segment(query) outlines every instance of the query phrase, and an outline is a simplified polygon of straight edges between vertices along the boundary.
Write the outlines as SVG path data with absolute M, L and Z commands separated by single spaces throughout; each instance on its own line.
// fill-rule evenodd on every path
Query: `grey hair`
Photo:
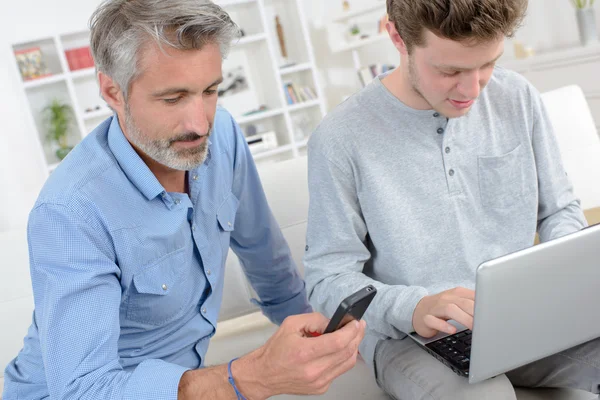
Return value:
M 205 45 L 211 43 L 218 44 L 223 58 L 227 56 L 232 41 L 240 37 L 240 30 L 223 9 L 209 0 L 105 0 L 90 17 L 91 41 L 91 50 L 97 70 L 112 78 L 119 86 L 126 100 L 131 83 L 140 75 L 139 62 L 140 49 L 150 41 L 154 41 L 161 49 L 166 46 L 181 50 L 200 50 Z

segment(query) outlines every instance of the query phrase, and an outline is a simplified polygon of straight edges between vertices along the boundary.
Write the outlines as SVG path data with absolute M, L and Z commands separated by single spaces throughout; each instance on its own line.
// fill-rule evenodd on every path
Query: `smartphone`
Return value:
M 360 320 L 378 291 L 376 289 L 373 285 L 368 285 L 343 300 L 332 317 L 324 333 L 330 333 L 342 327 L 353 320 Z

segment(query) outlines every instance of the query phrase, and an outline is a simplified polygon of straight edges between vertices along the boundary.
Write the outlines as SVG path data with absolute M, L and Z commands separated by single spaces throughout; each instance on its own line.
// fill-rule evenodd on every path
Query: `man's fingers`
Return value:
M 469 299 L 463 298 L 459 298 L 456 300 L 456 304 L 465 312 L 471 316 L 474 316 L 474 305 L 475 305 L 474 301 Z
M 435 315 L 445 319 L 451 319 L 456 321 L 470 329 L 472 329 L 473 325 L 473 316 L 464 311 L 457 304 L 451 303 L 443 306 L 440 315 Z
M 315 357 L 313 358 L 316 359 L 340 352 L 348 346 L 358 337 L 362 338 L 364 335 L 364 322 L 352 321 L 339 330 L 314 338 L 310 338 L 310 342 L 306 341 L 312 348 L 311 354 Z
M 329 368 L 324 375 L 324 379 L 328 382 L 330 382 L 352 369 L 356 363 L 358 355 L 357 351 L 352 354 L 352 355 L 341 362 L 333 365 L 332 368 Z
M 457 331 L 455 327 L 447 322 L 446 320 L 442 319 L 430 314 L 429 314 L 424 317 L 424 321 L 426 326 L 431 329 L 449 334 L 453 334 Z
M 453 289 L 453 294 L 459 297 L 468 299 L 474 301 L 475 299 L 475 291 L 466 288 L 460 287 Z
M 326 328 L 330 320 L 323 315 L 319 313 L 310 313 L 308 314 L 304 314 L 292 316 L 287 318 L 284 322 L 289 327 L 293 330 L 303 335 L 304 335 L 310 332 L 315 333 L 322 333 Z
M 314 365 L 314 371 L 317 377 L 317 381 L 322 385 L 329 383 L 333 380 L 349 370 L 355 365 L 358 353 L 358 347 L 362 339 L 362 335 L 358 335 L 356 339 L 351 342 L 348 346 L 337 353 L 328 355 L 317 361 Z

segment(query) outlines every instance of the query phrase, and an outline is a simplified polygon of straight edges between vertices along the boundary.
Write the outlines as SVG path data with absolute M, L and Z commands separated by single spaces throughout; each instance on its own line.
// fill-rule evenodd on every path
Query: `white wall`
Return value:
M 0 25 L 0 113 L 0 186 L 4 189 L 0 201 L 0 232 L 25 223 L 27 215 L 46 177 L 38 146 L 32 130 L 33 123 L 27 109 L 26 100 L 18 82 L 20 78 L 14 62 L 11 44 L 67 32 L 85 29 L 89 16 L 101 0 L 55 0 L 51 2 L 39 0 L 29 1 L 12 1 L 10 7 L 0 6 L 2 21 Z M 326 39 L 325 26 L 329 16 L 341 11 L 342 0 L 306 0 L 307 15 L 311 22 L 313 41 L 317 60 L 330 109 L 358 88 L 357 80 L 350 53 L 331 55 Z M 530 0 L 530 11 L 524 27 L 517 33 L 517 38 L 533 46 L 539 51 L 552 48 L 566 47 L 577 44 L 578 36 L 574 12 L 568 0 Z M 366 60 L 374 60 L 398 64 L 399 60 L 397 52 L 389 42 L 383 41 L 361 51 L 361 57 Z M 373 0 L 350 0 L 352 7 L 370 4 Z M 596 6 L 597 18 L 600 27 L 600 7 Z M 513 52 L 511 46 L 507 46 L 508 56 Z
M 0 185 L 3 189 L 3 193 L 0 197 L 0 232 L 24 224 L 28 213 L 42 185 L 46 175 L 40 151 L 32 129 L 33 122 L 29 113 L 25 96 L 20 87 L 20 77 L 14 61 L 12 50 L 12 44 L 54 35 L 60 33 L 84 29 L 93 10 L 101 0 L 60 0 L 46 1 L 36 0 L 3 2 L 0 6 L 0 80 Z
M 331 55 L 327 41 L 322 39 L 326 36 L 326 26 L 331 16 L 339 14 L 342 10 L 342 0 L 307 0 L 307 12 L 310 18 L 313 31 L 313 39 L 318 66 L 321 71 L 321 77 L 330 107 L 334 106 L 358 88 L 357 76 L 353 67 L 351 52 Z M 533 47 L 536 51 L 541 52 L 553 49 L 577 46 L 579 42 L 575 13 L 570 0 L 529 0 L 529 10 L 523 26 L 517 33 L 515 39 Z M 360 50 L 360 59 L 365 61 L 392 63 L 398 66 L 399 56 L 396 49 L 386 40 Z M 349 0 L 352 9 L 358 9 L 379 0 Z M 514 54 L 512 43 L 508 40 L 505 53 L 507 58 L 512 58 Z M 600 29 L 600 6 L 595 5 L 598 29 Z

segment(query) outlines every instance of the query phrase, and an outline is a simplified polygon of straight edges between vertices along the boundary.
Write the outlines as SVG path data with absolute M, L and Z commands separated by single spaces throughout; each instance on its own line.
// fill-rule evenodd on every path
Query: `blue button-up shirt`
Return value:
M 218 108 L 206 162 L 188 173 L 189 194 L 167 192 L 125 138 L 115 115 L 105 121 L 81 142 L 49 177 L 30 215 L 28 229 L 31 274 L 35 301 L 33 320 L 22 350 L 6 369 L 4 399 L 111 399 L 176 399 L 180 377 L 186 370 L 202 367 L 210 338 L 214 335 L 223 293 L 225 260 L 230 246 L 242 261 L 244 269 L 260 299 L 257 303 L 272 321 L 280 324 L 286 316 L 310 311 L 304 287 L 281 232 L 270 211 L 252 158 L 240 129 L 226 111 Z

